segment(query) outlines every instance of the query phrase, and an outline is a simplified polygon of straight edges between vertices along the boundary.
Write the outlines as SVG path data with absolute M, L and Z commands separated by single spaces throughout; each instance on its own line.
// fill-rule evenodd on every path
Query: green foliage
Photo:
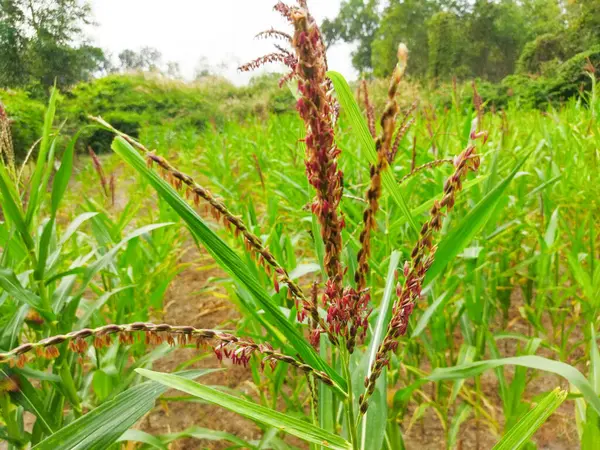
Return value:
M 82 28 L 91 23 L 91 10 L 89 4 L 73 0 L 54 0 L 46 2 L 33 2 L 22 0 L 3 0 L 0 5 L 0 88 L 13 87 L 27 87 L 33 90 L 39 90 L 43 95 L 55 82 L 62 89 L 70 86 L 79 81 L 91 79 L 92 74 L 105 67 L 106 61 L 102 49 L 85 44 L 78 44 L 82 37 Z
M 59 112 L 61 120 L 66 120 L 66 129 L 73 133 L 88 122 L 88 115 L 101 116 L 129 135 L 139 137 L 142 129 L 148 130 L 162 128 L 172 130 L 189 130 L 193 132 L 201 132 L 210 126 L 220 127 L 229 119 L 242 120 L 252 115 L 265 116 L 270 113 L 280 114 L 293 110 L 295 99 L 290 89 L 278 87 L 279 74 L 272 74 L 253 78 L 248 86 L 238 88 L 223 78 L 205 77 L 192 84 L 188 84 L 163 77 L 157 74 L 115 74 L 77 85 L 62 97 L 63 106 Z M 16 157 L 23 159 L 39 135 L 43 118 L 44 104 L 22 90 L 0 90 L 0 100 L 6 107 L 10 116 Z M 87 151 L 88 145 L 98 152 L 109 150 L 112 139 L 110 133 L 97 129 L 88 129 L 83 132 L 77 147 L 78 151 Z
M 65 109 L 70 123 L 76 128 L 87 122 L 89 115 L 102 116 L 134 137 L 138 137 L 142 127 L 149 127 L 167 123 L 172 127 L 184 128 L 188 126 L 201 130 L 207 126 L 209 119 L 217 116 L 217 106 L 204 97 L 199 90 L 174 81 L 162 79 L 157 76 L 138 74 L 140 75 L 112 75 L 95 80 L 90 83 L 83 83 L 76 86 L 69 94 Z M 112 139 L 109 133 L 102 130 L 96 130 L 84 136 L 85 147 L 90 146 L 97 152 L 106 151 L 110 146 Z
M 427 23 L 429 53 L 428 58 L 428 77 L 436 79 L 448 79 L 455 77 L 462 79 L 466 77 L 469 73 L 469 68 L 464 64 L 465 58 L 464 50 L 466 47 L 465 36 L 459 23 L 460 19 L 455 13 L 445 11 L 434 14 Z
M 44 103 L 32 98 L 29 94 L 21 90 L 10 90 L 4 91 L 0 90 L 0 102 L 5 106 L 9 116 L 15 157 L 20 160 L 24 159 L 29 150 L 37 140 L 41 133 L 45 108 Z
M 378 28 L 380 19 L 378 13 L 379 0 L 345 0 L 341 3 L 339 15 L 333 20 L 325 19 L 321 27 L 325 39 L 328 45 L 332 45 L 339 41 L 351 42 L 358 41 L 358 47 L 352 54 L 352 62 L 354 67 L 361 72 L 368 72 L 372 66 L 372 44 L 375 38 L 375 34 Z
M 396 63 L 397 43 L 404 42 L 410 50 L 409 74 L 420 79 L 430 78 L 441 81 L 455 76 L 459 79 L 478 78 L 497 82 L 514 73 L 537 73 L 545 71 L 599 43 L 600 8 L 594 0 L 573 3 L 563 8 L 559 0 L 503 0 L 499 1 L 481 0 L 473 2 L 451 0 L 433 1 L 391 1 L 383 5 L 371 0 L 355 0 L 342 3 L 339 15 L 333 20 L 326 20 L 323 25 L 325 35 L 331 43 L 340 40 L 347 42 L 358 42 L 358 49 L 353 56 L 353 64 L 361 72 L 372 72 L 378 77 L 388 77 Z
M 500 90 L 499 95 L 489 97 L 492 102 L 498 105 L 506 105 L 509 100 L 524 106 L 538 108 L 543 108 L 549 104 L 558 105 L 570 98 L 578 96 L 582 92 L 592 90 L 592 81 L 587 72 L 591 70 L 599 71 L 600 65 L 600 46 L 595 46 L 584 52 L 579 53 L 562 64 L 555 67 L 545 75 L 534 77 L 523 75 L 511 75 L 502 81 L 503 90 Z
M 527 43 L 522 52 L 517 63 L 517 72 L 521 74 L 541 74 L 547 72 L 549 64 L 559 64 L 563 62 L 566 54 L 564 36 L 557 34 L 552 34 L 548 33 L 539 36 L 534 40 Z
M 549 90 L 549 96 L 551 100 L 564 100 L 569 98 L 584 90 L 590 90 L 592 84 L 590 77 L 586 74 L 586 70 L 599 73 L 600 69 L 600 43 L 586 51 L 580 53 L 571 58 L 558 68 L 555 79 L 551 81 L 551 86 Z
M 148 218 L 132 222 L 135 212 L 142 207 L 137 200 L 126 204 L 123 211 L 113 215 L 90 195 L 85 199 L 76 194 L 76 206 L 68 188 L 73 170 L 73 154 L 78 135 L 67 141 L 65 150 L 55 127 L 58 92 L 53 89 L 47 109 L 40 111 L 39 151 L 14 172 L 0 163 L 0 203 L 3 209 L 0 224 L 1 271 L 0 276 L 0 349 L 4 351 L 13 347 L 26 336 L 32 340 L 119 320 L 148 321 L 151 308 L 161 308 L 164 291 L 177 272 L 174 250 L 178 247 L 177 230 L 167 230 L 169 223 L 147 224 Z M 66 352 L 67 344 L 57 346 L 62 350 L 56 358 L 39 357 L 24 367 L 0 364 L 0 433 L 11 449 L 30 447 L 82 416 L 84 410 L 110 401 L 139 380 L 133 371 L 136 367 L 150 367 L 153 361 L 171 351 L 163 345 L 146 354 L 145 343 L 133 341 L 129 347 L 115 342 L 107 350 L 95 353 L 93 363 L 84 371 L 76 362 L 76 357 Z M 23 433 L 24 419 L 29 412 L 36 417 L 32 432 Z M 169 212 L 159 206 L 157 216 L 167 220 Z M 56 448 L 54 443 L 39 448 Z M 67 202 L 71 205 L 67 210 L 62 206 Z M 11 389 L 13 381 L 20 389 Z M 88 430 L 84 436 L 93 439 Z M 75 436 L 66 430 L 63 435 Z

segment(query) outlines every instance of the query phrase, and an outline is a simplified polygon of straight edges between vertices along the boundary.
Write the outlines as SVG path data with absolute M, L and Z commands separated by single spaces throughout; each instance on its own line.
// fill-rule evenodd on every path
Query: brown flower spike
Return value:
M 306 8 L 306 2 L 300 0 L 297 6 L 289 6 L 279 2 L 274 8 L 293 25 L 294 31 L 291 42 L 294 55 L 277 46 L 280 55 L 289 55 L 288 60 L 294 64 L 287 64 L 293 71 L 282 80 L 296 79 L 300 96 L 296 106 L 305 126 L 305 139 L 306 149 L 305 162 L 307 178 L 317 193 L 310 207 L 318 219 L 325 248 L 324 261 L 325 270 L 328 278 L 322 298 L 324 307 L 331 313 L 330 306 L 337 305 L 333 312 L 341 311 L 340 307 L 348 302 L 342 302 L 344 291 L 342 284 L 344 274 L 340 256 L 343 248 L 341 234 L 344 227 L 344 221 L 339 211 L 343 188 L 343 175 L 338 166 L 338 158 L 340 151 L 335 142 L 334 135 L 334 121 L 337 114 L 336 105 L 331 96 L 331 83 L 327 76 L 327 63 L 324 44 L 317 24 Z M 336 333 L 337 325 L 334 320 L 325 325 L 319 319 L 317 306 L 314 302 L 304 301 L 304 312 L 299 313 L 299 320 L 309 315 L 315 324 L 320 324 L 312 333 L 311 340 L 316 345 L 321 332 L 327 332 L 331 338 Z M 255 62 L 268 62 L 260 58 L 239 68 L 244 71 L 256 68 Z M 287 34 L 268 29 L 263 35 L 279 37 Z
M 14 361 L 17 366 L 22 367 L 27 361 L 27 353 L 34 351 L 38 357 L 52 359 L 59 356 L 58 346 L 64 343 L 68 343 L 69 350 L 78 353 L 83 353 L 88 349 L 89 345 L 86 339 L 92 338 L 92 344 L 97 350 L 111 345 L 111 335 L 117 335 L 120 343 L 125 344 L 132 344 L 136 333 L 144 333 L 146 344 L 156 345 L 166 342 L 170 345 L 184 345 L 195 343 L 198 348 L 205 345 L 212 347 L 218 359 L 230 358 L 234 364 L 246 365 L 253 354 L 258 354 L 262 356 L 262 364 L 268 363 L 272 365 L 278 362 L 287 363 L 306 373 L 311 374 L 328 385 L 333 384 L 332 380 L 325 374 L 294 358 L 277 352 L 268 344 L 257 344 L 250 340 L 245 340 L 231 334 L 216 330 L 204 329 L 199 329 L 189 326 L 174 326 L 167 324 L 158 324 L 139 322 L 125 325 L 118 325 L 112 324 L 93 329 L 85 329 L 47 338 L 35 343 L 25 343 L 8 352 L 0 353 L 0 364 Z
M 398 50 L 398 62 L 393 73 L 388 91 L 388 100 L 380 121 L 382 130 L 376 141 L 377 162 L 370 169 L 371 179 L 370 186 L 366 196 L 367 206 L 363 216 L 364 228 L 361 233 L 360 238 L 361 247 L 358 253 L 358 266 L 355 276 L 358 292 L 363 291 L 366 286 L 366 279 L 369 269 L 369 260 L 371 252 L 370 234 L 376 227 L 375 219 L 379 206 L 379 199 L 381 195 L 381 173 L 388 168 L 389 158 L 392 153 L 392 142 L 396 120 L 399 108 L 396 99 L 397 90 L 406 68 L 408 56 L 408 49 L 404 44 L 400 44 Z
M 406 333 L 409 319 L 413 311 L 416 302 L 420 297 L 424 278 L 433 261 L 437 247 L 433 242 L 433 234 L 441 229 L 444 214 L 442 210 L 451 211 L 455 203 L 456 194 L 462 189 L 462 182 L 469 171 L 478 169 L 480 161 L 476 154 L 474 144 L 469 147 L 454 159 L 455 171 L 447 180 L 444 186 L 444 195 L 441 202 L 436 201 L 430 212 L 430 219 L 422 227 L 418 241 L 412 251 L 410 260 L 405 263 L 403 274 L 405 279 L 403 284 L 397 286 L 397 299 L 393 306 L 392 318 L 390 322 L 385 336 L 378 350 L 373 364 L 365 381 L 365 393 L 360 396 L 359 407 L 362 414 L 368 410 L 368 398 L 374 393 L 376 381 L 381 374 L 383 369 L 389 362 L 389 355 L 398 348 L 398 338 Z M 477 137 L 472 132 L 472 137 Z

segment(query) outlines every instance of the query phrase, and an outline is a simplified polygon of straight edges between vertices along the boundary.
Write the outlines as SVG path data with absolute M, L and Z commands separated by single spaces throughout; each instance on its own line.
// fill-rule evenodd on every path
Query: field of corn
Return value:
M 365 83 L 350 87 L 340 73 L 326 72 L 324 48 L 313 20 L 302 8 L 279 9 L 292 23 L 292 35 L 271 31 L 267 34 L 290 41 L 292 49 L 248 65 L 245 70 L 273 58 L 285 62 L 292 69 L 282 88 L 295 92 L 298 113 L 253 118 L 203 130 L 148 125 L 135 140 L 99 117 L 90 117 L 89 125 L 114 134 L 111 154 L 87 157 L 74 155 L 79 133 L 67 137 L 56 120 L 57 92 L 51 96 L 37 150 L 25 164 L 11 159 L 9 120 L 0 109 L 0 259 L 0 448 L 5 449 L 323 449 L 600 449 L 600 355 L 597 342 L 600 263 L 597 218 L 600 212 L 599 129 L 600 101 L 592 72 L 592 91 L 545 111 L 520 109 L 516 104 L 502 111 L 489 110 L 477 93 L 455 88 L 450 106 L 407 98 L 399 87 L 407 62 L 407 48 L 400 46 L 398 64 L 384 91 Z

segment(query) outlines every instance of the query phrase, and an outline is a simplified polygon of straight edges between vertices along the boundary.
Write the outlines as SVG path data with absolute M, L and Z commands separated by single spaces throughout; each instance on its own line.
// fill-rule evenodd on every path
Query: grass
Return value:
M 597 233 L 599 187 L 597 119 L 600 109 L 595 89 L 548 111 L 518 109 L 484 113 L 479 128 L 489 132 L 485 145 L 477 145 L 482 166 L 465 180 L 453 211 L 443 220 L 435 262 L 424 280 L 423 295 L 411 317 L 408 330 L 377 383 L 365 417 L 359 416 L 360 394 L 390 320 L 396 281 L 412 251 L 419 230 L 454 167 L 447 164 L 413 174 L 400 184 L 383 183 L 369 263 L 368 283 L 373 311 L 366 340 L 352 354 L 323 337 L 316 351 L 306 341 L 307 327 L 296 320 L 297 305 L 287 297 L 287 285 L 274 286 L 273 274 L 253 258 L 257 252 L 223 227 L 185 196 L 175 180 L 146 167 L 140 148 L 120 138 L 112 145 L 117 154 L 100 158 L 104 173 L 112 182 L 115 200 L 101 188 L 97 167 L 86 157 L 72 164 L 70 148 L 57 148 L 59 126 L 53 122 L 54 98 L 50 102 L 37 161 L 28 166 L 35 183 L 23 183 L 3 167 L 0 185 L 4 220 L 0 225 L 2 268 L 0 272 L 0 349 L 5 351 L 58 334 L 78 344 L 77 329 L 159 320 L 165 291 L 182 267 L 180 257 L 193 240 L 208 250 L 227 273 L 229 298 L 242 312 L 235 335 L 243 342 L 271 343 L 276 350 L 297 360 L 290 367 L 268 350 L 221 338 L 215 349 L 233 352 L 249 365 L 258 395 L 248 401 L 176 376 L 151 372 L 152 363 L 172 350 L 159 334 L 146 332 L 147 339 L 131 339 L 120 330 L 120 340 L 101 330 L 80 357 L 63 341 L 43 345 L 39 356 L 1 365 L 0 435 L 11 448 L 72 448 L 62 439 L 76 432 L 92 438 L 119 413 L 132 418 L 102 446 L 126 438 L 160 448 L 173 440 L 173 436 L 149 436 L 129 429 L 154 403 L 161 390 L 157 381 L 254 419 L 263 436 L 257 442 L 211 430 L 185 432 L 205 439 L 222 439 L 246 448 L 294 448 L 287 432 L 317 447 L 348 448 L 411 448 L 406 436 L 427 417 L 434 417 L 446 448 L 483 443 L 466 442 L 461 430 L 474 423 L 479 433 L 494 435 L 500 449 L 529 444 L 533 432 L 561 404 L 576 420 L 577 437 L 582 448 L 592 450 L 598 430 L 600 362 L 596 338 L 600 288 Z M 305 125 L 294 113 L 230 122 L 203 130 L 155 125 L 143 127 L 138 141 L 215 193 L 306 294 L 329 277 L 319 222 L 309 207 L 315 194 L 304 173 Z M 360 239 L 374 141 L 365 132 L 362 104 L 353 116 L 353 100 L 338 79 L 334 86 L 342 108 L 335 135 L 345 187 L 340 206 L 345 222 L 341 260 L 348 269 L 342 282 L 352 287 Z M 457 156 L 468 144 L 475 111 L 464 108 L 460 92 L 456 92 L 452 109 L 421 104 L 389 170 L 392 180 L 404 179 L 414 167 Z M 551 374 L 552 386 L 546 396 L 533 396 L 538 378 Z M 34 428 L 25 430 L 25 411 L 35 415 Z M 53 172 L 54 159 L 61 158 L 61 170 Z M 130 390 L 146 392 L 137 402 Z M 321 378 L 309 376 L 314 369 L 326 373 Z M 492 393 L 485 374 L 493 374 Z M 203 373 L 183 374 L 192 379 Z

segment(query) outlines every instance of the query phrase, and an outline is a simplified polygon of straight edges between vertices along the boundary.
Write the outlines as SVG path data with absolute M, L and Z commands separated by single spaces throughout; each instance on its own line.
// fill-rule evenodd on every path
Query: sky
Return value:
M 180 64 L 182 75 L 188 79 L 192 78 L 197 67 L 207 63 L 214 67 L 220 67 L 219 72 L 237 84 L 245 84 L 252 75 L 239 73 L 236 68 L 241 64 L 274 50 L 269 40 L 254 40 L 256 33 L 273 27 L 290 32 L 289 26 L 273 8 L 275 0 L 91 0 L 96 26 L 88 29 L 87 34 L 94 43 L 110 53 L 115 61 L 119 52 L 126 48 L 137 50 L 145 46 L 154 47 L 162 53 L 162 62 L 174 61 Z M 351 45 L 342 43 L 331 47 L 328 53 L 329 68 L 338 71 L 351 79 L 355 74 L 351 64 Z M 313 15 L 320 24 L 325 17 L 334 18 L 339 9 L 341 0 L 308 0 Z M 283 71 L 283 67 L 274 65 L 271 70 Z

